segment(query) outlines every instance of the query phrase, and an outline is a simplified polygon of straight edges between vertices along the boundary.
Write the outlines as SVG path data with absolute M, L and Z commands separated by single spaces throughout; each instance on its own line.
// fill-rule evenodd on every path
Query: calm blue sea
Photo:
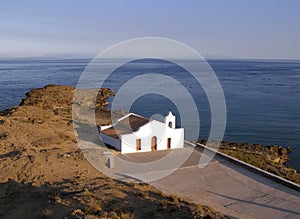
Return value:
M 291 145 L 294 149 L 291 154 L 292 160 L 289 164 L 300 170 L 300 61 L 278 60 L 208 60 L 220 81 L 226 98 L 227 110 L 227 125 L 224 140 L 241 142 L 258 143 L 267 145 L 271 144 L 287 146 Z M 75 85 L 90 59 L 0 59 L 0 110 L 19 104 L 21 100 L 29 90 L 49 84 Z M 175 76 L 196 98 L 201 124 L 200 138 L 207 138 L 210 128 L 210 108 L 204 91 L 193 83 L 190 78 L 186 77 L 183 69 L 171 63 L 155 60 L 140 60 L 126 65 L 116 70 L 109 79 L 105 81 L 104 85 L 118 90 L 127 80 L 142 73 L 158 73 Z M 178 116 L 178 109 L 171 101 L 162 96 L 149 94 L 139 98 L 132 106 L 130 110 L 148 117 L 154 114 L 165 114 L 170 108 Z M 187 118 L 188 121 L 193 122 L 193 118 Z

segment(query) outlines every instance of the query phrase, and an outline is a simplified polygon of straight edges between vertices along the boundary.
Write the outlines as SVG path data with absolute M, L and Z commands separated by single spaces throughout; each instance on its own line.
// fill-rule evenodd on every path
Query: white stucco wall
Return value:
M 101 131 L 102 130 L 112 127 L 112 125 L 107 125 L 103 126 L 100 126 Z
M 133 153 L 151 151 L 152 137 L 155 136 L 157 137 L 157 150 L 167 150 L 167 139 L 171 137 L 171 149 L 178 148 L 183 148 L 184 142 L 184 128 L 173 129 L 175 128 L 169 128 L 167 124 L 154 120 L 153 120 L 143 126 L 136 132 L 130 134 L 122 135 L 121 138 L 121 153 Z M 141 139 L 141 150 L 137 151 L 136 148 L 136 139 Z

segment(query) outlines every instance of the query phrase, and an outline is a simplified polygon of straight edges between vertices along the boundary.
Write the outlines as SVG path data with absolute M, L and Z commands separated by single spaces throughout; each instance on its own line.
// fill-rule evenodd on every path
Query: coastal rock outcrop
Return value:
M 21 106 L 35 106 L 40 107 L 46 109 L 53 109 L 61 107 L 66 107 L 71 106 L 73 99 L 73 95 L 75 91 L 75 89 L 71 86 L 51 85 L 47 85 L 46 87 L 34 89 L 29 92 L 25 93 L 27 97 L 23 99 L 20 105 Z
M 35 106 L 40 107 L 46 109 L 55 109 L 59 108 L 70 107 L 73 102 L 87 107 L 96 108 L 104 108 L 109 104 L 107 100 L 110 96 L 114 94 L 114 91 L 108 88 L 103 88 L 92 91 L 98 93 L 96 103 L 89 94 L 90 90 L 91 89 L 81 90 L 78 93 L 80 102 L 75 102 L 78 101 L 73 99 L 75 90 L 72 86 L 52 85 L 47 85 L 46 87 L 34 89 L 27 93 L 26 94 L 27 97 L 22 100 L 20 106 Z
M 300 175 L 297 170 L 292 167 L 287 166 L 286 163 L 289 159 L 288 153 L 292 151 L 292 147 L 285 147 L 274 145 L 264 146 L 260 144 L 254 144 L 235 142 L 231 142 L 223 141 L 218 149 L 218 150 L 226 154 L 258 167 L 262 169 L 282 177 L 300 184 Z M 197 142 L 202 144 L 207 145 L 207 140 L 201 140 Z M 215 142 L 209 142 L 208 145 L 213 147 Z

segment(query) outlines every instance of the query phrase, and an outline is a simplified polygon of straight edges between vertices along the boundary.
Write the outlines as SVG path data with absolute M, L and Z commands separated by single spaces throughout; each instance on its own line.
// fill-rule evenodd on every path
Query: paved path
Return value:
M 217 210 L 235 217 L 244 218 L 300 218 L 300 192 L 282 185 L 267 178 L 226 160 L 216 155 L 213 160 L 203 168 L 198 167 L 199 158 L 204 154 L 200 151 L 195 150 L 182 167 L 176 170 L 171 175 L 156 181 L 149 183 L 164 192 L 181 196 L 186 197 L 192 201 L 208 205 Z M 157 159 L 168 152 L 159 151 L 161 152 L 137 154 L 121 155 L 122 159 L 125 159 L 137 162 L 148 162 Z M 145 179 L 151 175 L 155 174 L 155 169 L 145 173 L 135 175 L 136 178 Z M 182 151 L 178 150 L 178 156 L 184 152 L 184 148 Z M 156 172 L 161 172 L 165 170 L 160 170 Z

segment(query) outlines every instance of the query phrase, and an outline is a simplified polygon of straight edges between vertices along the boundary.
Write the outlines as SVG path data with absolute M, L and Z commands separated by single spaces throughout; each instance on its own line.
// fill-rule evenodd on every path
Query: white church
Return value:
M 122 153 L 122 154 L 129 153 L 146 152 L 160 150 L 165 150 L 179 148 L 183 148 L 184 144 L 184 128 L 176 128 L 176 118 L 170 110 L 168 115 L 164 119 L 164 123 L 156 120 L 150 120 L 137 114 L 131 113 L 117 120 L 114 124 L 107 126 L 101 126 L 100 135 L 100 140 L 106 144 L 114 148 Z

